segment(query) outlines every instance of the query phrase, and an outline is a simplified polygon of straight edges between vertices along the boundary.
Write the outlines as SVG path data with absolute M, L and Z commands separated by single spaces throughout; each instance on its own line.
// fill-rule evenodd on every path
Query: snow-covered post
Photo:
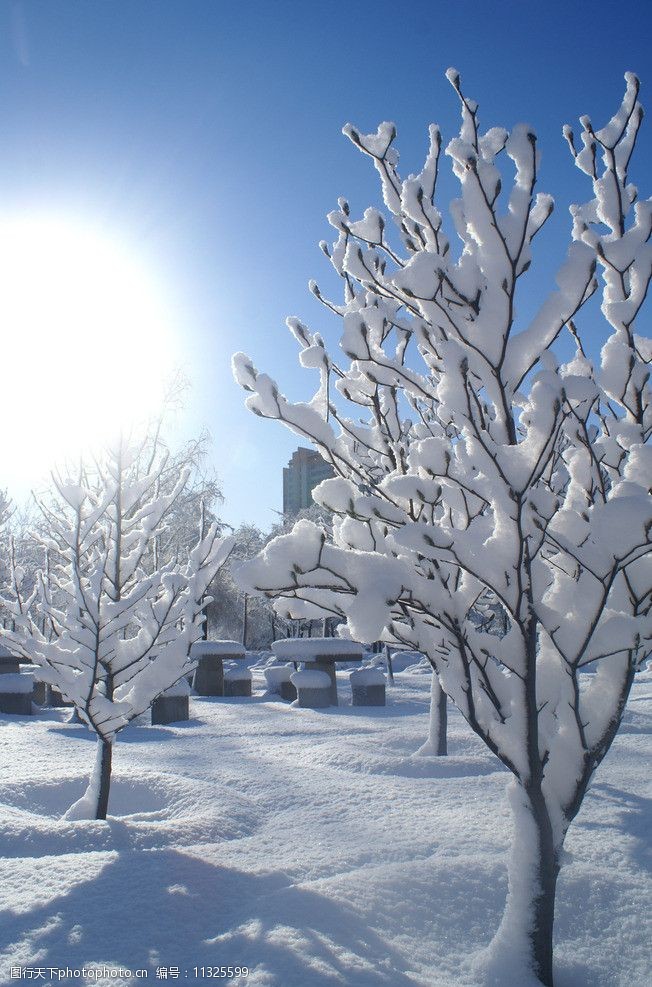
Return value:
M 389 681 L 390 685 L 394 686 L 394 674 L 393 670 L 392 657 L 389 646 L 385 643 L 384 650 L 385 662 Z
M 564 840 L 592 777 L 618 730 L 636 668 L 650 650 L 652 498 L 650 494 L 652 409 L 649 380 L 652 345 L 634 329 L 650 284 L 652 205 L 638 199 L 626 176 L 642 115 L 635 76 L 627 75 L 627 91 L 617 115 L 600 131 L 583 117 L 580 151 L 569 128 L 564 130 L 578 165 L 593 182 L 593 199 L 573 209 L 573 239 L 553 289 L 528 326 L 518 321 L 517 301 L 532 259 L 532 242 L 553 210 L 552 197 L 535 192 L 539 164 L 536 137 L 528 126 L 480 131 L 476 103 L 465 96 L 457 72 L 446 73 L 461 102 L 462 125 L 446 149 L 461 192 L 450 208 L 461 250 L 453 249 L 434 199 L 440 167 L 441 133 L 432 126 L 429 152 L 421 174 L 401 179 L 392 123 L 366 135 L 349 125 L 344 132 L 372 161 L 380 177 L 386 213 L 371 208 L 355 221 L 345 199 L 328 218 L 338 233 L 334 246 L 321 245 L 345 285 L 342 303 L 327 300 L 315 284 L 311 290 L 343 321 L 340 345 L 346 359 L 336 363 L 320 337 L 294 318 L 288 324 L 301 347 L 301 365 L 319 369 L 320 386 L 310 403 L 293 403 L 241 353 L 234 357 L 234 372 L 255 414 L 280 421 L 313 443 L 337 474 L 314 490 L 315 501 L 333 512 L 332 538 L 317 524 L 302 520 L 241 569 L 242 584 L 276 599 L 281 612 L 299 618 L 333 615 L 346 623 L 346 634 L 361 642 L 381 640 L 422 651 L 436 670 L 442 687 L 472 728 L 513 775 L 514 839 L 505 916 L 484 962 L 521 964 L 523 983 L 533 974 L 551 986 L 555 894 Z M 607 338 L 595 368 L 581 340 L 580 312 L 600 283 Z M 561 366 L 552 349 L 565 331 L 575 343 L 575 356 Z M 512 161 L 507 177 L 498 167 L 506 155 Z
M 155 455 L 145 465 L 144 444 L 128 444 L 121 438 L 98 466 L 94 476 L 82 465 L 76 478 L 53 477 L 57 495 L 52 503 L 40 505 L 46 522 L 50 572 L 47 584 L 41 572 L 37 587 L 27 600 L 22 591 L 23 572 L 12 567 L 12 591 L 4 601 L 16 620 L 16 631 L 3 633 L 13 650 L 40 665 L 40 676 L 73 702 L 80 716 L 97 735 L 97 760 L 85 795 L 68 812 L 68 818 L 107 818 L 113 747 L 116 734 L 193 667 L 188 657 L 192 643 L 200 637 L 206 588 L 231 548 L 231 539 L 218 539 L 216 525 L 211 526 L 185 559 L 153 567 L 155 541 L 165 526 L 165 518 L 187 483 L 187 474 L 182 472 L 162 495 L 160 478 L 168 457 Z M 36 605 L 53 633 L 45 636 L 32 613 Z

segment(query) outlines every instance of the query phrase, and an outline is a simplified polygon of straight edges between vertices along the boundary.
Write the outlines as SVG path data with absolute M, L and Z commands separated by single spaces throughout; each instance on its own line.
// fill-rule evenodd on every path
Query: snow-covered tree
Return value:
M 40 677 L 61 691 L 97 735 L 97 762 L 84 797 L 69 810 L 69 817 L 107 818 L 113 745 L 117 732 L 151 706 L 152 700 L 190 671 L 189 646 L 200 637 L 205 590 L 231 548 L 231 539 L 219 539 L 217 524 L 211 525 L 188 554 L 158 564 L 154 545 L 165 536 L 167 519 L 187 485 L 189 470 L 177 471 L 174 484 L 162 483 L 169 478 L 167 455 L 151 451 L 150 436 L 140 443 L 120 439 L 92 469 L 83 463 L 75 477 L 53 476 L 57 496 L 47 503 L 41 502 L 47 536 L 41 540 L 47 552 L 47 570 L 39 574 L 37 585 L 29 595 L 23 592 L 24 570 L 18 565 L 12 565 L 12 591 L 4 602 L 14 618 L 15 630 L 4 632 L 11 649 L 40 665 Z
M 480 131 L 476 103 L 464 95 L 457 71 L 446 73 L 461 102 L 462 128 L 445 149 L 462 194 L 450 206 L 459 248 L 449 240 L 435 198 L 441 151 L 440 131 L 432 126 L 428 156 L 421 174 L 399 177 L 394 125 L 385 123 L 372 135 L 348 125 L 343 131 L 372 161 L 380 177 L 385 212 L 371 208 L 354 220 L 344 199 L 328 218 L 338 235 L 333 247 L 321 246 L 345 284 L 342 304 L 328 300 L 315 284 L 311 289 L 342 321 L 341 348 L 346 359 L 336 363 L 320 337 L 294 318 L 287 323 L 301 346 L 301 365 L 319 369 L 321 385 L 310 403 L 293 403 L 241 353 L 234 358 L 235 378 L 251 393 L 246 404 L 260 416 L 280 420 L 313 443 L 338 474 L 315 489 L 315 499 L 335 513 L 332 544 L 317 525 L 301 521 L 289 535 L 277 539 L 243 572 L 251 587 L 290 604 L 298 615 L 329 612 L 347 621 L 347 633 L 362 642 L 382 638 L 424 651 L 468 724 L 513 775 L 509 788 L 514 827 L 506 910 L 484 964 L 503 970 L 507 953 L 525 985 L 531 975 L 551 985 L 555 894 L 564 841 L 593 776 L 618 731 L 636 668 L 650 650 L 652 482 L 650 371 L 652 347 L 634 328 L 650 283 L 652 208 L 628 181 L 628 168 L 642 116 L 636 78 L 628 73 L 624 103 L 601 131 L 583 117 L 579 148 L 569 127 L 564 131 L 577 164 L 593 184 L 593 198 L 573 208 L 572 242 L 552 290 L 527 326 L 519 322 L 516 305 L 532 283 L 532 242 L 553 210 L 551 196 L 535 192 L 539 163 L 536 136 L 528 126 Z M 597 307 L 587 306 L 588 334 L 579 327 L 578 314 L 600 285 L 606 340 L 597 359 L 587 341 L 596 339 Z M 562 334 L 572 343 L 571 357 L 561 364 L 551 349 Z M 510 182 L 499 169 L 506 156 L 516 171 Z
M 311 628 L 317 626 L 315 622 L 290 620 L 282 613 L 276 612 L 271 602 L 260 594 L 252 594 L 242 590 L 238 580 L 238 572 L 243 563 L 259 554 L 271 539 L 291 530 L 294 518 L 284 517 L 267 534 L 253 524 L 243 522 L 233 533 L 233 548 L 225 565 L 221 567 L 208 588 L 212 601 L 206 611 L 209 638 L 240 640 L 249 649 L 268 648 L 273 640 L 302 634 L 307 636 Z M 322 520 L 326 512 L 313 505 L 300 513 L 300 517 Z M 323 620 L 320 620 L 315 634 L 323 631 Z
M 5 584 L 8 578 L 11 535 L 9 531 L 9 522 L 13 512 L 12 504 L 5 490 L 0 489 L 0 587 Z M 3 622 L 7 619 L 4 611 L 0 610 L 0 618 Z
M 0 532 L 4 532 L 5 527 L 12 513 L 12 506 L 11 501 L 7 494 L 7 491 L 0 489 Z
M 208 589 L 213 600 L 206 610 L 209 638 L 239 640 L 244 644 L 245 621 L 247 626 L 246 646 L 250 648 L 265 647 L 272 639 L 272 620 L 273 612 L 267 600 L 257 597 L 247 598 L 234 579 L 234 570 L 245 560 L 252 558 L 264 547 L 266 540 L 264 533 L 254 525 L 245 523 L 239 526 L 233 533 L 233 549 L 227 562 L 216 575 Z
M 203 518 L 205 528 L 216 523 L 222 528 L 216 512 L 223 499 L 220 483 L 215 475 L 206 465 L 211 436 L 205 430 L 176 449 L 170 448 L 157 423 L 157 427 L 148 429 L 149 438 L 147 456 L 154 461 L 165 454 L 166 462 L 160 480 L 159 489 L 162 494 L 174 488 L 181 473 L 187 473 L 187 482 L 166 513 L 165 531 L 160 533 L 156 543 L 156 552 L 159 562 L 185 557 L 196 542 L 199 518 Z

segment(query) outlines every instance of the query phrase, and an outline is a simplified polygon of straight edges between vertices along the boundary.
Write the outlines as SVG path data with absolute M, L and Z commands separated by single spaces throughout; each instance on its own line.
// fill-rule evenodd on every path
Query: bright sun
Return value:
M 56 219 L 0 219 L 0 317 L 2 328 L 2 390 L 4 416 L 1 488 L 22 470 L 32 477 L 43 474 L 56 462 L 78 454 L 80 450 L 107 440 L 113 433 L 155 412 L 165 383 L 177 359 L 160 289 L 139 259 L 130 255 L 113 241 L 89 229 Z

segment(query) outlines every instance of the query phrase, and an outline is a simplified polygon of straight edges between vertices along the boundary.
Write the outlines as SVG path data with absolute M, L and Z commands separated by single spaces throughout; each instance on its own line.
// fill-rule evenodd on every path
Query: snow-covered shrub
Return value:
M 177 472 L 176 481 L 161 493 L 161 478 L 169 463 L 166 454 L 149 455 L 149 443 L 129 443 L 121 439 L 92 470 L 82 464 L 76 477 L 53 477 L 56 495 L 50 503 L 41 503 L 47 536 L 43 541 L 48 561 L 46 571 L 39 574 L 37 586 L 27 598 L 22 589 L 24 574 L 19 566 L 12 566 L 12 592 L 4 601 L 15 622 L 15 630 L 3 632 L 12 649 L 39 665 L 39 677 L 59 689 L 98 737 L 97 763 L 84 797 L 69 810 L 69 817 L 107 817 L 113 745 L 116 734 L 194 667 L 188 658 L 191 645 L 201 634 L 206 587 L 230 550 L 231 539 L 220 539 L 214 523 L 185 558 L 158 563 L 157 541 L 165 534 L 167 517 L 186 486 L 188 471 Z
M 314 490 L 314 499 L 334 513 L 332 543 L 318 525 L 302 521 L 242 569 L 242 579 L 300 617 L 330 614 L 346 621 L 346 633 L 360 642 L 381 639 L 426 653 L 445 690 L 478 735 L 511 772 L 510 799 L 515 814 L 507 910 L 486 961 L 522 963 L 524 984 L 532 972 L 546 985 L 552 984 L 552 937 L 556 886 L 566 832 L 617 731 L 637 666 L 649 651 L 652 572 L 650 342 L 634 329 L 650 283 L 652 203 L 639 200 L 626 175 L 642 116 L 636 78 L 628 73 L 624 103 L 601 131 L 583 117 L 580 150 L 569 127 L 564 130 L 577 164 L 593 185 L 593 198 L 573 208 L 572 242 L 553 289 L 528 326 L 518 322 L 516 304 L 532 260 L 532 242 L 553 210 L 553 198 L 535 191 L 539 163 L 536 136 L 527 126 L 479 131 L 477 104 L 464 95 L 457 72 L 447 73 L 461 104 L 462 127 L 446 148 L 461 194 L 450 206 L 458 241 L 450 242 L 435 198 L 441 151 L 440 129 L 431 126 L 429 152 L 421 174 L 400 178 L 392 123 L 366 135 L 349 125 L 343 132 L 373 162 L 381 181 L 385 212 L 371 208 L 355 220 L 345 199 L 328 217 L 338 239 L 321 247 L 343 281 L 343 302 L 329 301 L 313 283 L 312 290 L 342 321 L 341 361 L 329 354 L 321 337 L 294 318 L 287 323 L 301 347 L 301 365 L 319 370 L 320 386 L 310 403 L 293 403 L 241 353 L 234 358 L 234 372 L 254 413 L 280 421 L 313 443 L 337 474 Z M 606 339 L 596 362 L 577 316 L 600 285 Z M 564 334 L 575 353 L 561 365 L 551 349 Z M 509 180 L 499 167 L 507 156 L 516 173 Z

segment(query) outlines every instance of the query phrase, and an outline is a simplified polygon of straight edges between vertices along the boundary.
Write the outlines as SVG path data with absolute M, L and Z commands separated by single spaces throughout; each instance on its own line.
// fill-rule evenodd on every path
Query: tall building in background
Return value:
M 333 470 L 314 449 L 300 447 L 293 454 L 287 467 L 283 469 L 283 514 L 296 514 L 301 510 L 311 506 L 313 502 L 312 491 L 321 481 L 335 475 Z

